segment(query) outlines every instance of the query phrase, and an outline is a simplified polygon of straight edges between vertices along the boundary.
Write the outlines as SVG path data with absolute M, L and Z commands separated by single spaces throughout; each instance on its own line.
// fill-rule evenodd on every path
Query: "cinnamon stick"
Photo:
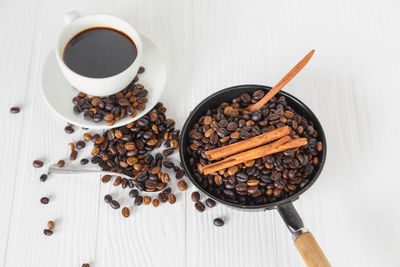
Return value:
M 210 160 L 216 160 L 238 153 L 252 148 L 257 147 L 278 139 L 290 133 L 290 129 L 289 126 L 284 126 L 263 134 L 232 144 L 211 150 L 205 152 L 206 157 Z
M 290 136 L 285 136 L 272 143 L 250 150 L 231 156 L 225 159 L 211 164 L 205 165 L 202 169 L 203 174 L 207 175 L 214 172 L 251 160 L 259 158 L 286 150 L 296 148 L 307 144 L 307 138 L 299 138 L 290 140 Z

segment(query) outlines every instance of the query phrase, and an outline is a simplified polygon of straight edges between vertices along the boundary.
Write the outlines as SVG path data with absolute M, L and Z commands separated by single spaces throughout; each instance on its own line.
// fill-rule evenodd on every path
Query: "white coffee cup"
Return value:
M 70 84 L 78 90 L 90 95 L 99 96 L 105 96 L 117 93 L 129 85 L 137 73 L 142 61 L 143 51 L 143 47 L 141 38 L 138 32 L 127 22 L 117 17 L 106 15 L 95 15 L 81 16 L 77 11 L 71 11 L 64 15 L 65 26 L 58 38 L 55 51 L 58 64 L 63 74 Z M 63 61 L 63 55 L 65 47 L 70 40 L 79 33 L 83 31 L 95 27 L 108 27 L 122 32 L 133 40 L 137 50 L 137 57 L 129 67 L 118 74 L 109 77 L 101 78 L 93 78 L 80 75 L 69 68 Z

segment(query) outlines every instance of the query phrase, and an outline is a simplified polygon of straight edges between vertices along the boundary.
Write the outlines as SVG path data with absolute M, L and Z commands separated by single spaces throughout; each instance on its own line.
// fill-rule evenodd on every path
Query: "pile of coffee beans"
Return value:
M 147 98 L 148 92 L 141 83 L 137 83 L 139 78 L 137 74 L 133 81 L 126 88 L 115 94 L 105 97 L 90 97 L 80 91 L 77 96 L 72 99 L 73 105 L 74 103 L 73 111 L 78 114 L 83 113 L 84 119 L 96 122 L 106 121 L 107 125 L 114 125 L 115 122 L 126 117 L 133 118 L 137 115 L 137 112 L 145 109 L 148 100 Z M 141 67 L 138 73 L 144 72 L 144 67 Z
M 183 177 L 183 170 L 167 158 L 178 148 L 179 142 L 179 135 L 180 131 L 175 129 L 175 121 L 166 117 L 165 113 L 167 109 L 159 102 L 153 110 L 138 120 L 121 127 L 116 128 L 105 131 L 102 135 L 96 134 L 92 136 L 88 134 L 83 135 L 85 140 L 91 140 L 94 144 L 91 154 L 92 154 L 91 162 L 100 166 L 105 171 L 112 171 L 125 174 L 133 178 L 131 179 L 116 177 L 113 185 L 132 188 L 136 187 L 142 191 L 152 192 L 158 190 L 162 190 L 170 181 L 170 177 L 168 173 L 163 171 L 163 167 L 174 170 L 178 179 Z M 151 152 L 159 147 L 164 146 L 162 153 L 156 153 L 154 156 Z M 180 189 L 187 189 L 187 184 L 181 184 Z M 109 181 L 110 177 L 104 176 L 103 181 Z
M 310 182 L 309 177 L 319 163 L 323 144 L 318 139 L 318 132 L 313 128 L 313 123 L 297 113 L 287 102 L 284 96 L 274 97 L 258 111 L 248 112 L 241 109 L 260 100 L 265 95 L 261 89 L 252 94 L 244 93 L 239 97 L 234 98 L 231 103 L 223 102 L 216 108 L 207 110 L 205 114 L 199 118 L 189 133 L 189 139 L 190 145 L 187 149 L 190 159 L 190 166 L 196 180 L 204 189 L 220 199 L 233 203 L 243 205 L 260 205 L 275 202 L 288 197 L 294 194 Z M 307 138 L 308 144 L 302 147 L 249 161 L 209 175 L 202 175 L 201 167 L 210 163 L 203 152 L 222 146 L 231 144 L 262 134 L 285 125 L 291 126 L 290 138 Z M 200 210 L 204 205 L 199 204 L 196 208 Z

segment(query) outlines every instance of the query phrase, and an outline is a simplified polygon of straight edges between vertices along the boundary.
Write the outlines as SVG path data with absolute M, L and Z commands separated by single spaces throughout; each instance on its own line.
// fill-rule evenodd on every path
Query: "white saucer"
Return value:
M 145 72 L 139 75 L 139 83 L 143 84 L 148 91 L 148 101 L 144 110 L 138 112 L 137 116 L 133 118 L 125 118 L 115 122 L 113 126 L 108 126 L 105 121 L 99 122 L 98 123 L 84 119 L 83 114 L 74 114 L 73 107 L 72 98 L 76 96 L 78 91 L 72 87 L 62 74 L 57 63 L 54 50 L 51 51 L 44 64 L 42 71 L 42 92 L 45 100 L 51 109 L 54 111 L 66 121 L 79 126 L 94 129 L 107 129 L 122 126 L 138 119 L 147 113 L 157 104 L 165 86 L 167 77 L 167 68 L 164 55 L 160 49 L 149 39 L 142 35 L 143 45 L 143 60 L 142 64 L 145 68 Z

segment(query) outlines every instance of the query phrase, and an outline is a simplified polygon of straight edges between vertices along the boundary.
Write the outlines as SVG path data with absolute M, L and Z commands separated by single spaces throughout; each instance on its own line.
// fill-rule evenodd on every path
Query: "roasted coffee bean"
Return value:
M 143 201 L 143 197 L 139 195 L 135 198 L 134 205 L 136 206 L 140 206 L 141 205 Z
M 77 156 L 78 156 L 78 152 L 75 150 L 73 150 L 70 155 L 70 160 L 76 160 Z
M 44 204 L 48 204 L 49 202 L 49 198 L 47 197 L 42 197 L 40 200 L 41 203 Z
M 216 203 L 213 199 L 208 198 L 206 201 L 206 205 L 211 208 L 215 207 Z
M 20 112 L 20 108 L 18 107 L 11 107 L 10 110 L 10 112 L 15 114 Z
M 166 160 L 163 161 L 163 166 L 169 169 L 174 167 L 174 163 L 170 161 Z
M 194 204 L 194 205 L 197 211 L 202 212 L 204 212 L 205 208 L 205 205 L 201 202 L 199 201 Z
M 136 198 L 139 194 L 138 190 L 134 189 L 133 189 L 129 192 L 129 196 L 132 198 Z
M 51 236 L 53 233 L 53 231 L 49 229 L 44 229 L 43 231 L 46 236 Z
M 196 192 L 192 192 L 191 197 L 192 201 L 194 202 L 198 202 L 200 200 L 200 196 L 199 192 L 195 191 Z
M 84 265 L 83 263 L 81 267 L 90 267 L 90 264 L 86 263 L 84 263 Z
M 176 196 L 173 194 L 169 194 L 168 197 L 168 201 L 170 204 L 174 204 L 176 201 Z
M 36 168 L 40 168 L 44 165 L 43 161 L 39 160 L 34 160 L 33 162 L 33 166 Z
M 60 167 L 64 167 L 65 163 L 65 161 L 64 160 L 60 160 L 57 162 L 57 166 Z
M 188 188 L 187 183 L 183 180 L 182 180 L 178 182 L 177 185 L 177 186 L 180 191 L 184 191 Z
M 185 174 L 184 170 L 180 169 L 176 174 L 176 179 L 178 179 L 178 180 L 182 179 Z
M 128 207 L 123 207 L 121 211 L 123 217 L 128 218 L 130 215 L 130 211 Z
M 47 226 L 49 229 L 54 229 L 55 225 L 54 221 L 48 221 Z
M 119 202 L 115 200 L 111 200 L 111 202 L 109 203 L 112 208 L 115 209 L 119 209 L 120 207 L 120 206 Z
M 110 175 L 106 175 L 102 177 L 102 181 L 103 183 L 107 183 L 111 180 L 111 176 Z
M 80 150 L 81 148 L 82 150 L 85 146 L 86 145 L 84 141 L 78 141 L 76 145 L 76 148 Z
M 168 201 L 168 195 L 164 193 L 159 193 L 158 195 L 158 199 L 162 202 L 164 203 Z
M 151 202 L 151 197 L 149 196 L 144 196 L 143 199 L 143 204 L 145 205 L 149 205 Z
M 71 126 L 66 126 L 64 129 L 67 134 L 72 134 L 74 132 L 74 128 Z
M 157 199 L 153 199 L 152 203 L 153 207 L 158 207 L 159 205 L 159 200 Z
M 47 180 L 48 176 L 47 174 L 42 174 L 40 177 L 40 181 L 43 182 L 45 182 Z
M 104 196 L 104 199 L 105 203 L 109 204 L 109 202 L 110 204 L 112 200 L 112 196 L 108 194 Z
M 224 221 L 220 218 L 215 218 L 213 222 L 215 226 L 220 227 L 224 225 Z
M 163 156 L 168 156 L 172 154 L 175 150 L 174 148 L 170 148 L 166 149 L 162 152 Z
M 82 165 L 86 165 L 89 161 L 88 159 L 84 158 L 80 160 L 80 164 Z

